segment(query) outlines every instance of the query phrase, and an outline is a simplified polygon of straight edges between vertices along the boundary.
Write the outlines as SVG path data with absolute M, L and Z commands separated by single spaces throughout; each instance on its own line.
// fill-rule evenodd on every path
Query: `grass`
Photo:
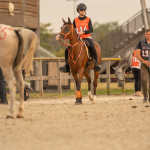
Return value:
M 71 83 L 71 89 L 69 90 L 63 90 L 62 94 L 60 95 L 56 92 L 52 91 L 46 92 L 45 91 L 42 97 L 39 92 L 32 92 L 28 93 L 30 94 L 30 98 L 34 98 L 32 99 L 39 98 L 50 98 L 54 97 L 59 98 L 65 96 L 63 97 L 68 96 L 75 96 L 76 94 L 74 88 L 74 83 Z M 107 83 L 100 83 L 99 81 L 97 88 L 96 94 L 98 95 L 107 94 Z M 123 94 L 122 90 L 123 89 L 119 87 L 118 88 L 117 83 L 111 83 L 111 90 L 110 94 L 118 95 L 119 94 Z M 125 88 L 125 92 L 123 93 L 133 94 L 134 92 L 134 83 L 130 82 L 132 83 L 126 83 Z M 88 92 L 88 84 L 86 83 L 82 83 L 81 86 L 81 91 L 83 96 L 86 96 Z M 9 94 L 7 94 L 8 99 L 9 98 Z M 17 98 L 19 97 L 17 93 Z
M 30 97 L 33 98 L 43 98 L 56 97 L 58 98 L 64 96 L 74 96 L 76 95 L 74 89 L 74 85 L 75 84 L 71 83 L 71 89 L 69 90 L 63 90 L 62 94 L 60 95 L 56 93 L 58 92 L 51 92 L 53 91 L 45 92 L 44 93 L 42 97 L 40 94 L 41 93 L 30 93 Z M 107 83 L 98 83 L 97 90 L 97 95 L 106 94 L 107 94 Z M 122 89 L 123 88 L 119 88 L 117 85 L 117 83 L 111 83 L 111 90 L 110 94 L 123 94 Z M 132 94 L 134 93 L 134 83 L 126 83 L 125 88 L 125 93 Z M 81 87 L 81 91 L 83 96 L 87 95 L 88 91 L 87 89 L 88 85 L 87 83 L 82 83 Z

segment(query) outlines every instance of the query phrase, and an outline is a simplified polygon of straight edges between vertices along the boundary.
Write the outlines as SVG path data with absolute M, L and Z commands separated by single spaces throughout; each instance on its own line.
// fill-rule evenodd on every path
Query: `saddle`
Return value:
M 81 43 L 82 41 L 84 45 L 87 53 L 88 59 L 88 60 L 92 60 L 91 54 L 89 48 L 90 50 L 90 43 L 86 40 L 82 40 L 80 37 Z

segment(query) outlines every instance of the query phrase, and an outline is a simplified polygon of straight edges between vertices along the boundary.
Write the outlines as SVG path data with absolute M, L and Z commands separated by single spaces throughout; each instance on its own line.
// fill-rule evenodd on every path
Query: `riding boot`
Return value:
M 65 73 L 70 72 L 70 68 L 69 65 L 68 60 L 64 61 L 66 62 L 64 66 L 62 67 L 60 67 L 59 71 Z
M 66 48 L 65 53 L 65 62 L 66 62 L 64 66 L 62 67 L 60 67 L 59 71 L 65 73 L 70 72 L 70 69 L 68 61 L 68 48 L 70 47 Z
M 97 61 L 94 59 L 93 58 L 94 62 L 94 70 L 97 72 L 101 70 L 101 65 L 97 64 Z

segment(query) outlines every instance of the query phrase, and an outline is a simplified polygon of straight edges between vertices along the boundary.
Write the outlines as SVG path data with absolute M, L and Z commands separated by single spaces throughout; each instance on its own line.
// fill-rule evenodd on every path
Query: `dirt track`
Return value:
M 55 99 L 57 98 L 46 99 L 42 99 L 30 100 L 25 103 L 25 118 L 23 119 L 6 120 L 5 117 L 8 110 L 8 106 L 0 105 L 0 150 L 150 150 L 150 107 L 145 107 L 146 105 L 150 105 L 150 103 L 144 104 L 142 102 L 142 98 L 138 98 L 130 96 L 97 96 L 97 105 L 91 105 L 87 97 L 82 98 L 84 103 L 82 106 L 78 106 L 74 105 L 74 97 Z M 132 106 L 137 106 L 136 108 L 132 108 Z

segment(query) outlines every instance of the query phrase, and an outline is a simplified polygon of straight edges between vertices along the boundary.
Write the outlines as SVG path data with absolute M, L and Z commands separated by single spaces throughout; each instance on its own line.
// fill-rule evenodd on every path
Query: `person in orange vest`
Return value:
M 95 68 L 94 66 L 95 71 L 99 71 L 101 70 L 101 66 L 97 63 L 97 55 L 93 40 L 92 41 L 91 33 L 93 32 L 93 28 L 92 23 L 90 18 L 86 16 L 86 14 L 87 6 L 83 3 L 79 3 L 81 4 L 78 4 L 76 9 L 79 14 L 79 16 L 78 17 L 74 19 L 73 24 L 73 25 L 76 30 L 78 34 L 83 40 L 83 41 L 88 42 L 90 46 L 89 47 L 90 53 L 94 61 L 94 62 Z M 65 59 L 66 63 L 65 66 L 61 67 L 60 66 L 60 71 L 65 73 L 70 71 L 68 61 L 68 51 L 66 48 L 65 53 Z M 56 36 L 56 40 L 59 40 L 59 36 Z
M 134 85 L 135 89 L 135 93 L 134 96 L 138 96 L 143 97 L 143 95 L 141 93 L 141 82 L 140 67 L 140 61 L 137 59 L 136 54 L 136 49 L 133 54 L 132 61 L 132 71 L 135 81 Z

